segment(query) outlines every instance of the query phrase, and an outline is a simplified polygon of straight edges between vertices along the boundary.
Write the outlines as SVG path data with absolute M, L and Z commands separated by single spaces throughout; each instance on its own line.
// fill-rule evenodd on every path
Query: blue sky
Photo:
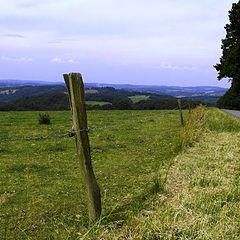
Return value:
M 0 0 L 0 79 L 20 79 L 58 81 L 62 81 L 62 74 L 70 72 L 81 72 L 86 82 L 117 83 L 194 86 L 210 85 L 228 87 L 230 83 L 226 80 L 218 81 L 216 72 L 212 66 L 218 62 L 221 55 L 221 39 L 225 37 L 224 25 L 228 22 L 228 13 L 234 1 L 230 0 L 170 0 L 67 0 Z

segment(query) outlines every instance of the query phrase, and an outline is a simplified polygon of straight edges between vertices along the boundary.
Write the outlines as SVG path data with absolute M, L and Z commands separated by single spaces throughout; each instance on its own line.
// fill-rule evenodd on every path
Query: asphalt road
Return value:
M 237 118 L 240 119 L 240 111 L 234 110 L 223 109 L 221 110 L 227 113 L 232 116 Z

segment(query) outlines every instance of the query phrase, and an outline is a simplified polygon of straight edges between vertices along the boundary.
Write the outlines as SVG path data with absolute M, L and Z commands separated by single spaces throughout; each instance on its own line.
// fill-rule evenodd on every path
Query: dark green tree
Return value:
M 219 63 L 214 66 L 218 73 L 218 79 L 227 78 L 231 81 L 231 86 L 224 96 L 219 99 L 218 104 L 219 107 L 223 107 L 235 109 L 240 109 L 240 1 L 237 3 L 233 3 L 232 8 L 229 12 L 229 23 L 225 27 L 226 33 L 226 37 L 222 41 L 222 47 L 221 45 L 222 52 L 222 56 Z

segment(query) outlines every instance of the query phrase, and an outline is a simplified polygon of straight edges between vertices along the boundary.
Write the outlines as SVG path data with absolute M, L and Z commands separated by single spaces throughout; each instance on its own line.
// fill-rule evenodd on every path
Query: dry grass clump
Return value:
M 187 117 L 187 119 L 184 126 L 181 131 L 180 136 L 180 144 L 182 148 L 190 146 L 192 146 L 195 141 L 200 138 L 202 131 L 203 133 L 205 122 L 205 113 L 206 109 L 204 106 L 200 105 L 191 111 Z

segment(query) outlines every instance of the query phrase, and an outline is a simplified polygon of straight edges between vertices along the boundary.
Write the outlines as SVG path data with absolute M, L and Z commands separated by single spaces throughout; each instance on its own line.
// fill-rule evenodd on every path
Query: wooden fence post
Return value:
M 177 99 L 180 116 L 181 124 L 183 127 L 184 125 L 183 115 L 182 112 L 181 99 Z
M 80 73 L 72 73 L 68 74 L 64 74 L 63 76 L 67 87 L 70 105 L 72 113 L 73 127 L 75 134 L 77 152 L 80 162 L 81 168 L 84 184 L 85 189 L 87 193 L 87 199 L 89 218 L 90 222 L 94 222 L 100 218 L 101 212 L 101 196 L 100 189 L 97 183 L 92 166 L 91 160 L 89 140 L 88 133 L 87 118 L 85 102 L 85 97 L 83 81 Z
M 188 111 L 190 115 L 191 111 L 191 103 L 188 103 L 188 109 L 190 111 Z

